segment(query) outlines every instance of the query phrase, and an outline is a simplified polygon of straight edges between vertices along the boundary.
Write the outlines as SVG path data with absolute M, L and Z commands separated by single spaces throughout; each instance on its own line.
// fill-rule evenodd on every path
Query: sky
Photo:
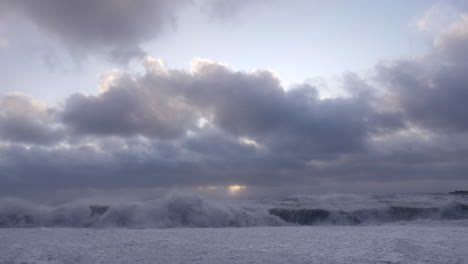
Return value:
M 56 193 L 113 192 L 152 192 L 156 190 L 186 190 L 241 195 L 358 192 L 444 192 L 468 187 L 468 75 L 468 0 L 395 0 L 320 1 L 242 0 L 82 0 L 0 0 L 0 196 L 23 196 Z

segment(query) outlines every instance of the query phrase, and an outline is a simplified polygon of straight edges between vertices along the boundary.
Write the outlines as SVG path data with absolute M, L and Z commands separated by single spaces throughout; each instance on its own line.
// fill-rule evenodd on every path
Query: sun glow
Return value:
M 230 194 L 236 194 L 247 187 L 248 186 L 243 185 L 239 185 L 235 184 L 237 185 L 230 185 L 228 188 Z

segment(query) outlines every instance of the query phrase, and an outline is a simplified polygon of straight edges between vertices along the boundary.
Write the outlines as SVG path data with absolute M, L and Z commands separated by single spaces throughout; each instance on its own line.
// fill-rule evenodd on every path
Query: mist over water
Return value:
M 420 220 L 429 221 L 447 221 L 447 225 L 454 220 L 468 221 L 468 196 L 444 194 L 412 194 L 358 195 L 342 194 L 320 195 L 299 195 L 279 198 L 251 199 L 217 199 L 209 198 L 193 193 L 173 192 L 162 197 L 138 201 L 116 201 L 97 199 L 80 200 L 53 205 L 36 203 L 31 201 L 13 198 L 4 198 L 0 200 L 0 228 L 29 227 L 58 227 L 95 228 L 119 227 L 132 228 L 223 227 L 280 226 L 287 225 L 369 225 L 395 223 L 416 223 Z

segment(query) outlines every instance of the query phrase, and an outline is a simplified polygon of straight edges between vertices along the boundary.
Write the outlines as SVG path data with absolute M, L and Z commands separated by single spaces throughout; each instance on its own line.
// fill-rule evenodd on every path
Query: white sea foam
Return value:
M 89 202 L 74 202 L 62 204 L 55 206 L 40 205 L 23 200 L 15 199 L 4 199 L 0 201 L 0 227 L 122 227 L 145 228 L 192 227 L 240 227 L 283 224 L 281 220 L 269 214 L 266 210 L 239 206 L 234 206 L 206 199 L 196 194 L 189 194 L 173 193 L 159 199 L 136 202 L 96 204 Z
M 52 205 L 46 205 L 12 198 L 0 200 L 0 228 L 15 227 L 100 227 L 157 228 L 192 227 L 238 227 L 261 226 L 302 225 L 369 225 L 424 220 L 429 221 L 464 220 L 468 219 L 468 197 L 443 194 L 407 195 L 306 195 L 274 199 L 252 200 L 211 200 L 194 193 L 179 193 L 175 192 L 156 199 L 140 201 L 131 200 L 89 199 Z

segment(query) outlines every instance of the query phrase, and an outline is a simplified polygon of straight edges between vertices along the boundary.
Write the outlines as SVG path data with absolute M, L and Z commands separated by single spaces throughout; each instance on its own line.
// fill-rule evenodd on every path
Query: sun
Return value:
M 230 194 L 236 194 L 247 187 L 248 186 L 243 185 L 239 185 L 235 184 L 236 185 L 230 185 L 228 188 Z

